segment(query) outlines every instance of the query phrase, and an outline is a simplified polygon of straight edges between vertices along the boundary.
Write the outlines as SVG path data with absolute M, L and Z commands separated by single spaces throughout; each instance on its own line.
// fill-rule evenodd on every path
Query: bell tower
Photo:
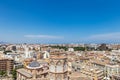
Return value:
M 67 70 L 68 72 L 67 63 L 67 58 L 65 53 L 57 52 L 53 52 L 55 53 L 51 53 L 50 60 L 50 80 L 68 80 L 68 79 Z

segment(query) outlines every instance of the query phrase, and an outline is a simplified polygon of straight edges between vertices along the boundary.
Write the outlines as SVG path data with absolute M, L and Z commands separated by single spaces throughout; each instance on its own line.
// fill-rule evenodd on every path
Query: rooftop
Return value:
M 32 76 L 33 75 L 29 73 L 24 69 L 18 69 L 17 72 L 22 73 L 20 74 L 27 76 L 25 77 L 31 78 Z
M 33 61 L 27 66 L 32 67 L 40 67 L 40 65 L 37 61 Z

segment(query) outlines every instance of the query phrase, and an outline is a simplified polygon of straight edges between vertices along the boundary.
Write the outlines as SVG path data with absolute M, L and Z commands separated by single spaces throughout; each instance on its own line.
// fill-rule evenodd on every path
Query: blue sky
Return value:
M 120 0 L 0 0 L 0 41 L 12 42 L 17 43 L 25 42 L 36 43 L 73 43 L 75 42 L 86 43 L 93 42 L 91 43 L 112 42 L 119 42 L 120 40 L 120 4 L 119 6 Z

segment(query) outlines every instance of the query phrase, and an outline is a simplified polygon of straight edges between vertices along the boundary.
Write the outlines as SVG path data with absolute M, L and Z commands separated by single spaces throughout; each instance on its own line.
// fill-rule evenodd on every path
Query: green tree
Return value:
M 0 73 L 1 76 L 6 76 L 7 75 L 6 71 L 1 70 Z
M 12 72 L 12 76 L 13 80 L 16 80 L 17 76 L 16 69 L 13 69 Z
M 3 79 L 1 78 L 7 76 L 7 75 L 6 71 L 1 70 L 0 73 L 1 80 Z
M 6 50 L 8 51 L 5 51 L 2 53 L 6 54 L 13 51 L 9 50 Z
M 77 51 L 85 51 L 85 47 L 74 47 L 74 50 Z
M 64 49 L 66 52 L 68 49 L 68 47 L 60 46 L 50 46 L 50 47 L 58 49 Z

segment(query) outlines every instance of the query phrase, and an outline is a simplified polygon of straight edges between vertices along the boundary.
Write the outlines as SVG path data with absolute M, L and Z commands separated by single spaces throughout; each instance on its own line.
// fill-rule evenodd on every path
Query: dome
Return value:
M 40 67 L 40 65 L 37 61 L 33 61 L 27 66 L 32 67 Z

